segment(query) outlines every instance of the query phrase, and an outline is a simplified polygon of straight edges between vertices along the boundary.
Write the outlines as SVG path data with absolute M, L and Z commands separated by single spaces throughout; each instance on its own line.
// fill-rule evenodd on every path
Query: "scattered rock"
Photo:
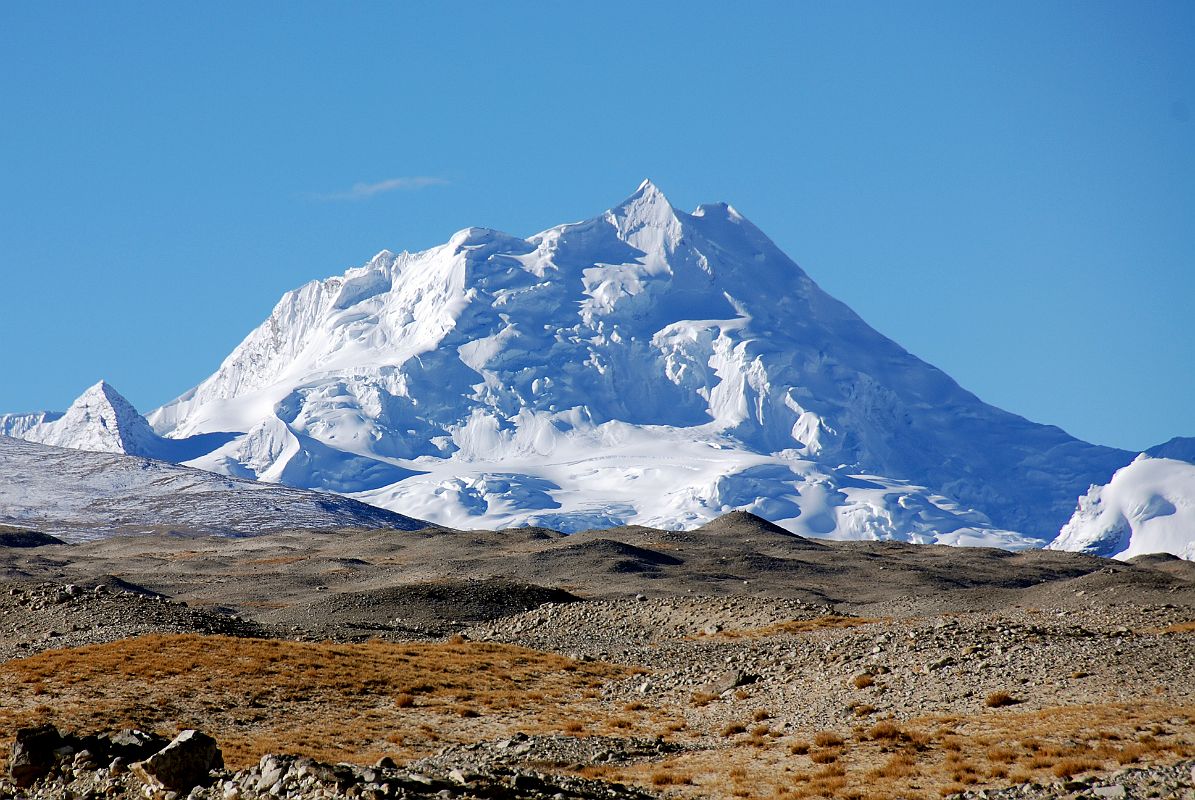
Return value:
M 9 772 L 14 783 L 19 787 L 25 788 L 30 786 L 50 771 L 56 761 L 56 751 L 63 746 L 63 738 L 55 727 L 47 724 L 36 728 L 25 728 L 17 730 L 9 764 Z
M 223 768 L 223 758 L 215 739 L 199 731 L 192 729 L 182 732 L 163 749 L 143 761 L 132 764 L 129 769 L 148 786 L 167 791 L 187 792 L 196 786 L 207 784 L 210 770 Z

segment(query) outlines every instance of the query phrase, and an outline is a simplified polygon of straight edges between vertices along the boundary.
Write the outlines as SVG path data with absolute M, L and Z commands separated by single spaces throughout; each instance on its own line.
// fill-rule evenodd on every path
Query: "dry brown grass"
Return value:
M 853 729 L 821 730 L 765 724 L 772 716 L 762 709 L 767 688 L 756 687 L 757 701 L 691 707 L 668 699 L 606 691 L 611 680 L 632 686 L 630 669 L 493 644 L 310 644 L 184 636 L 160 636 L 45 654 L 0 665 L 0 738 L 18 725 L 48 721 L 79 730 L 143 727 L 165 732 L 196 724 L 219 738 L 231 765 L 242 766 L 268 751 L 294 752 L 324 760 L 369 763 L 386 754 L 402 760 L 426 755 L 445 744 L 504 738 L 516 731 L 578 735 L 652 736 L 662 732 L 706 744 L 659 762 L 587 766 L 578 773 L 660 789 L 675 798 L 766 797 L 877 800 L 890 797 L 931 797 L 952 789 L 989 788 L 1021 779 L 1044 783 L 1057 780 L 1061 770 L 1112 771 L 1127 763 L 1165 763 L 1195 755 L 1195 708 L 1172 699 L 1145 696 L 1126 703 L 993 712 L 976 706 L 967 714 L 854 722 Z M 743 720 L 722 730 L 724 705 L 740 709 Z
M 1060 761 L 1054 765 L 1052 771 L 1055 776 L 1059 778 L 1069 778 L 1101 767 L 1103 762 L 1089 758 L 1067 758 Z
M 559 730 L 586 702 L 579 696 L 588 686 L 631 674 L 629 670 L 601 663 L 580 663 L 558 655 L 492 643 L 422 644 L 327 644 L 187 635 L 152 635 L 105 644 L 51 651 L 0 664 L 0 748 L 19 726 L 44 722 L 86 731 L 132 727 L 167 732 L 197 726 L 217 737 L 231 766 L 245 766 L 265 752 L 295 752 L 327 761 L 370 762 L 385 754 L 394 754 L 396 734 L 409 756 L 428 751 L 430 742 L 513 732 L 512 728 Z M 601 713 L 590 703 L 590 714 Z
M 864 689 L 873 686 L 875 683 L 874 677 L 868 673 L 861 673 L 856 675 L 855 675 L 851 682 L 856 689 Z
M 837 800 L 875 800 L 898 797 L 933 797 L 957 791 L 999 787 L 1015 782 L 1050 783 L 1069 770 L 1111 773 L 1128 757 L 1151 763 L 1169 763 L 1195 754 L 1195 720 L 1187 707 L 1145 698 L 1133 703 L 1063 707 L 1031 711 L 1006 710 L 999 714 L 979 710 L 967 715 L 883 720 L 847 731 L 796 732 L 794 736 L 741 736 L 728 741 L 726 746 L 677 757 L 686 774 L 693 775 L 693 786 L 671 787 L 669 794 L 689 800 L 714 797 L 788 798 L 833 798 Z M 647 766 L 627 770 L 629 780 L 650 786 Z
M 1006 691 L 997 691 L 991 693 L 985 698 L 984 705 L 989 708 L 999 708 L 1014 705 L 1021 702 Z
M 916 774 L 916 759 L 908 753 L 895 753 L 879 767 L 871 771 L 868 775 L 872 781 L 882 780 L 887 781 L 910 777 Z
M 890 720 L 886 720 L 878 723 L 870 728 L 866 734 L 869 739 L 878 740 L 899 741 L 907 736 L 900 727 Z
M 815 734 L 813 738 L 813 743 L 818 747 L 826 748 L 827 747 L 836 747 L 844 745 L 844 738 L 835 732 L 827 731 L 820 731 Z
M 692 777 L 686 774 L 668 770 L 658 770 L 652 773 L 650 780 L 651 784 L 656 787 L 662 787 L 680 785 L 688 785 L 692 784 Z
M 747 730 L 746 726 L 740 723 L 729 723 L 723 727 L 719 734 L 723 737 L 729 737 L 745 733 Z
M 811 754 L 809 757 L 812 762 L 816 764 L 828 764 L 836 762 L 842 753 L 838 748 L 827 748 L 829 749 L 819 750 Z
M 1017 760 L 1018 755 L 1015 749 L 1006 745 L 997 745 L 988 749 L 985 753 L 985 758 L 990 762 L 1004 764 L 1008 764 Z

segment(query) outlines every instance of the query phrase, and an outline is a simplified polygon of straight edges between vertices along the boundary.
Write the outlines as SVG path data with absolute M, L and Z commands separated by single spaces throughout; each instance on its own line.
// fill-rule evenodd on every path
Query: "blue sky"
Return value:
M 103 376 L 146 412 L 205 378 L 287 289 L 364 262 L 379 249 L 418 249 L 441 242 L 459 228 L 477 224 L 522 234 L 600 213 L 650 177 L 682 208 L 725 199 L 751 218 L 819 282 L 880 330 L 994 404 L 1093 441 L 1140 449 L 1195 427 L 1195 2 L 639 3 L 9 3 L 0 4 L 0 411 L 60 408 Z

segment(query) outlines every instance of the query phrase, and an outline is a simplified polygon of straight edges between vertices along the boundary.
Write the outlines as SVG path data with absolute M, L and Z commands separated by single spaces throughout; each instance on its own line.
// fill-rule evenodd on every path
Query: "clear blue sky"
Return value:
M 680 208 L 725 199 L 751 218 L 819 282 L 880 330 L 991 403 L 1097 442 L 1138 449 L 1195 430 L 1195 8 L 1193 2 L 1085 2 L 665 3 L 1 3 L 0 8 L 0 411 L 61 408 L 103 376 L 146 412 L 206 377 L 288 288 L 359 265 L 380 249 L 423 249 L 472 224 L 525 234 L 601 212 L 650 176 Z

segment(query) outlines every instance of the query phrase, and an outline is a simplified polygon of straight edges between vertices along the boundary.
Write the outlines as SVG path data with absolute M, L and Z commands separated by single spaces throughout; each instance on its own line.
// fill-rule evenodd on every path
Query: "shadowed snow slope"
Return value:
M 1076 551 L 1126 560 L 1139 555 L 1164 552 L 1195 561 L 1195 464 L 1167 458 L 1153 458 L 1143 453 L 1131 464 L 1117 471 L 1107 485 L 1093 487 L 1080 499 L 1078 508 L 1050 549 Z
M 549 526 L 568 531 L 633 523 L 669 528 L 695 527 L 731 509 L 747 509 L 802 535 L 849 539 L 883 539 L 1024 547 L 1052 539 L 1089 485 L 1103 483 L 1134 454 L 1090 444 L 984 404 L 937 369 L 915 358 L 825 293 L 757 228 L 726 204 L 703 205 L 690 214 L 677 211 L 654 185 L 645 181 L 629 199 L 594 219 L 557 227 L 525 239 L 478 227 L 459 231 L 444 245 L 416 253 L 380 253 L 364 266 L 290 291 L 206 381 L 148 416 L 157 434 L 174 441 L 222 435 L 226 439 L 180 461 L 227 474 L 347 493 L 377 505 L 455 527 Z
M 176 530 L 180 531 L 247 535 L 291 528 L 395 528 L 410 530 L 426 527 L 422 522 L 340 496 L 232 478 L 195 469 L 122 454 L 70 450 L 0 436 L 0 523 L 25 527 L 75 540 L 114 534 Z

